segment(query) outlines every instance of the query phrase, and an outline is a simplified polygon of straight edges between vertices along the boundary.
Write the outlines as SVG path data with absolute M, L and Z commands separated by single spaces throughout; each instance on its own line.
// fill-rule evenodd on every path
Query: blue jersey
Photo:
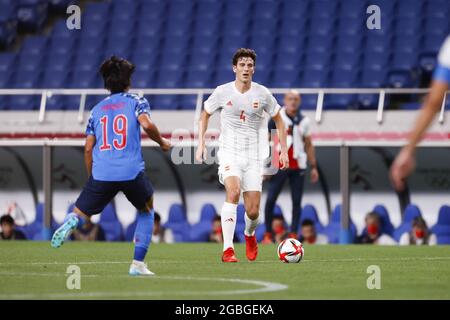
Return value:
M 150 106 L 146 99 L 133 94 L 123 93 L 119 93 L 111 95 L 100 102 L 92 109 L 86 131 L 86 135 L 95 135 L 96 141 L 93 151 L 93 160 L 92 175 L 95 180 L 106 181 L 124 181 L 134 179 L 145 167 L 141 147 L 141 136 L 140 125 L 138 121 L 138 116 L 144 113 L 150 114 Z
M 448 36 L 444 42 L 444 43 L 441 48 L 438 57 L 438 61 L 437 66 L 433 74 L 433 79 L 435 80 L 439 80 L 447 83 L 450 84 L 450 36 Z

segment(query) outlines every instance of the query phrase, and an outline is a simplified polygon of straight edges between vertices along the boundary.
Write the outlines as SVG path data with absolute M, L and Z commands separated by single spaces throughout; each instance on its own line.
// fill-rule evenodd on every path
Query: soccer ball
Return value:
M 288 239 L 283 240 L 279 245 L 277 250 L 278 256 L 280 260 L 286 263 L 297 263 L 301 261 L 303 257 L 304 253 L 304 249 L 302 243 L 296 239 L 292 238 L 288 238 Z

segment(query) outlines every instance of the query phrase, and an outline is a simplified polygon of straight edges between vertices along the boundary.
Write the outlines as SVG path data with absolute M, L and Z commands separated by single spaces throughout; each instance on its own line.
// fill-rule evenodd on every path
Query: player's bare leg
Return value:
M 245 228 L 244 233 L 246 241 L 246 253 L 248 260 L 253 261 L 257 258 L 258 250 L 257 242 L 255 234 L 255 230 L 258 224 L 259 212 L 261 196 L 261 192 L 257 191 L 248 191 L 243 193 L 245 209 L 246 209 L 245 216 Z
M 240 195 L 240 182 L 239 178 L 234 176 L 230 176 L 224 180 L 224 184 L 226 191 L 226 200 L 222 208 L 221 215 L 221 219 L 223 238 L 224 242 L 223 251 L 222 262 L 239 262 L 235 255 L 233 241 L 236 224 L 236 217 L 237 205 L 239 201 Z

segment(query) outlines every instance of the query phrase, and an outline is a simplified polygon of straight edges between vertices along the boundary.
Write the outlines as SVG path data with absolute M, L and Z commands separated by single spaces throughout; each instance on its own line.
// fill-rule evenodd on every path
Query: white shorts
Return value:
M 218 174 L 220 183 L 224 184 L 225 179 L 231 176 L 235 176 L 239 178 L 242 192 L 251 191 L 255 191 L 262 192 L 263 173 L 263 169 L 262 162 L 257 160 L 252 160 L 245 158 L 237 156 L 231 155 L 221 155 L 220 152 L 218 153 L 219 165 Z

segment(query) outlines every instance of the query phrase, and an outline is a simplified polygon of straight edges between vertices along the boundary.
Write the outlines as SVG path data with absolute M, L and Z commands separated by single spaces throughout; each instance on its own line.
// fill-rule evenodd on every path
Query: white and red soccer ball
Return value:
M 279 245 L 277 250 L 278 256 L 280 260 L 286 263 L 297 263 L 301 261 L 303 257 L 304 253 L 304 249 L 302 243 L 296 239 L 292 238 L 288 238 L 288 239 L 283 240 Z

